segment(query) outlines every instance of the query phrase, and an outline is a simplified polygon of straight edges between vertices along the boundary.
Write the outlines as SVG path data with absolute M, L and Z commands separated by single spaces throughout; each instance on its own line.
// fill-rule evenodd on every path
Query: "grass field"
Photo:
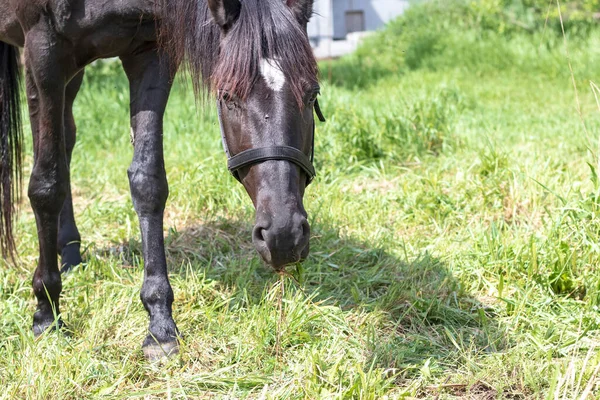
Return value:
M 600 182 L 597 176 L 600 112 L 590 81 L 600 80 L 600 30 L 567 37 L 579 96 L 578 108 L 562 38 L 554 30 L 508 33 L 487 28 L 475 19 L 460 24 L 436 5 L 418 7 L 347 59 L 322 62 L 322 106 L 329 122 L 318 126 L 316 159 L 319 176 L 304 198 L 313 230 L 310 259 L 282 279 L 261 263 L 251 244 L 252 204 L 241 186 L 227 173 L 213 106 L 197 110 L 190 88 L 179 82 L 170 101 L 165 126 L 166 163 L 171 192 L 166 215 L 168 258 L 175 293 L 174 316 L 184 335 L 181 356 L 162 366 L 145 363 L 141 350 L 148 320 L 139 298 L 143 264 L 137 219 L 130 200 L 126 170 L 133 152 L 129 143 L 127 84 L 123 74 L 111 64 L 98 65 L 89 70 L 75 110 L 79 131 L 72 167 L 76 217 L 83 239 L 85 264 L 65 277 L 61 308 L 73 337 L 49 334 L 35 341 L 29 329 L 35 305 L 30 285 L 37 254 L 35 223 L 27 201 L 22 204 L 18 231 L 20 259 L 16 267 L 0 261 L 0 398 L 57 399 L 108 398 L 338 398 L 342 399 L 423 398 L 439 399 L 600 398 Z M 31 151 L 28 143 L 27 166 L 31 167 Z

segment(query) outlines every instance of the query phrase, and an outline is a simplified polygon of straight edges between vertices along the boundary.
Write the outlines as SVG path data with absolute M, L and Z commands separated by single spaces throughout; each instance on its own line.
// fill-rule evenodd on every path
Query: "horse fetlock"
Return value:
M 141 299 L 150 316 L 149 333 L 144 341 L 143 346 L 145 353 L 149 352 L 146 356 L 151 359 L 161 354 L 176 351 L 177 340 L 179 336 L 179 332 L 175 323 L 172 317 L 172 304 L 174 299 L 173 292 L 168 280 L 147 278 L 145 281 L 140 294 Z M 160 347 L 166 345 L 169 351 L 165 351 Z
M 62 282 L 60 274 L 56 270 L 56 273 L 50 273 L 42 275 L 37 273 L 34 276 L 32 284 L 35 295 L 40 302 L 45 301 L 43 302 L 49 301 L 58 304 L 59 297 L 62 290 Z
M 42 334 L 45 330 L 50 329 L 63 328 L 64 324 L 60 317 L 59 300 L 60 294 L 62 290 L 62 282 L 60 274 L 56 271 L 55 273 L 40 274 L 38 269 L 34 275 L 33 282 L 34 293 L 38 301 L 36 311 L 33 318 L 33 332 L 36 337 Z

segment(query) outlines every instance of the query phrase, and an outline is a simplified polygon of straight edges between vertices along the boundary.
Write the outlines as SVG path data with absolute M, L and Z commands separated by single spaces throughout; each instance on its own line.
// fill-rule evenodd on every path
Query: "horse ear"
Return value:
M 313 12 L 313 6 L 314 0 L 284 0 L 287 6 L 291 8 L 296 18 L 300 24 L 305 25 L 307 24 L 312 16 Z
M 208 6 L 212 14 L 214 22 L 221 27 L 225 31 L 232 27 L 240 15 L 241 5 L 240 0 L 208 0 Z

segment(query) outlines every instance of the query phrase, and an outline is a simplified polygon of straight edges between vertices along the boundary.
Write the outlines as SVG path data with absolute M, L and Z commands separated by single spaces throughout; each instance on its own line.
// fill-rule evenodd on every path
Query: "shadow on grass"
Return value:
M 343 236 L 335 228 L 313 225 L 310 257 L 294 274 L 307 294 L 315 295 L 315 301 L 347 311 L 375 312 L 384 314 L 385 324 L 373 329 L 365 346 L 374 365 L 391 371 L 401 379 L 407 379 L 423 373 L 423 368 L 430 368 L 432 374 L 455 368 L 482 354 L 497 352 L 507 347 L 505 331 L 496 320 L 494 310 L 468 294 L 442 261 L 426 253 L 411 261 L 403 260 L 382 250 Z M 191 226 L 181 231 L 171 231 L 166 240 L 168 261 L 172 274 L 185 275 L 190 267 L 204 274 L 206 278 L 222 283 L 234 297 L 230 306 L 256 304 L 264 300 L 266 289 L 278 279 L 271 269 L 260 261 L 250 241 L 251 224 L 221 220 L 210 224 Z M 129 244 L 123 246 L 121 256 L 126 264 L 135 265 L 140 264 L 141 248 L 139 241 L 131 240 Z

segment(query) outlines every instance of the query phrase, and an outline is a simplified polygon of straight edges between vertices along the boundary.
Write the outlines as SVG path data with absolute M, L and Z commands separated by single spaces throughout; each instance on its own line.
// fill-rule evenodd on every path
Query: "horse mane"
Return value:
M 303 103 L 303 97 L 307 86 L 315 86 L 318 80 L 318 67 L 305 31 L 292 10 L 283 0 L 242 0 L 239 18 L 221 41 L 222 29 L 214 22 L 206 0 L 161 0 L 159 32 L 159 43 L 179 65 L 183 63 L 185 69 L 192 77 L 195 92 L 197 96 L 223 89 L 235 94 L 244 100 L 249 94 L 259 75 L 260 63 L 262 59 L 274 60 L 285 75 L 294 96 L 299 105 Z

